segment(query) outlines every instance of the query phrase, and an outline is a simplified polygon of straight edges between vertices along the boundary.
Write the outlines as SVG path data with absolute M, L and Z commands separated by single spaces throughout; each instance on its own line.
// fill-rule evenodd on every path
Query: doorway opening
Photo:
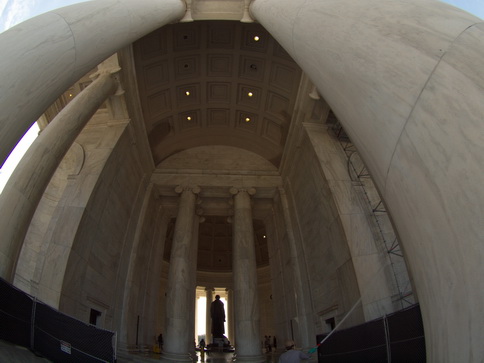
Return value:
M 232 334 L 229 328 L 230 326 L 230 314 L 231 312 L 230 307 L 231 301 L 229 301 L 227 289 L 222 287 L 212 288 L 207 288 L 199 285 L 196 290 L 196 308 L 195 331 L 195 337 L 194 337 L 198 347 L 202 338 L 208 346 L 212 342 L 210 309 L 211 303 L 215 300 L 215 296 L 219 295 L 221 300 L 224 305 L 226 320 L 224 324 L 225 331 L 225 335 L 229 341 L 232 339 Z M 210 296 L 211 301 L 207 301 L 207 296 Z
M 101 312 L 91 308 L 90 313 L 89 323 L 94 326 L 98 327 L 100 324 L 100 319 L 102 314 Z

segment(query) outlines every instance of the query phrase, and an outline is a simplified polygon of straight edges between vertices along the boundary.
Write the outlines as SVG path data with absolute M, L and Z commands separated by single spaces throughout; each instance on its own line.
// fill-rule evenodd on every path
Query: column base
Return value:
M 162 363 L 163 362 L 169 363 L 176 362 L 180 362 L 180 363 L 184 362 L 188 362 L 193 363 L 193 359 L 189 353 L 180 354 L 176 353 L 162 352 L 160 359 Z

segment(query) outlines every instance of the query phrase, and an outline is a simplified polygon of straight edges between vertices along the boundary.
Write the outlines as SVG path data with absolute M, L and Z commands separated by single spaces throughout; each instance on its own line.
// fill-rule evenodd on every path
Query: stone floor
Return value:
M 3 363 L 45 363 L 50 361 L 44 358 L 35 356 L 31 351 L 24 347 L 18 346 L 2 340 L 0 340 L 0 362 Z
M 198 355 L 198 362 L 215 363 L 221 363 L 232 362 L 233 354 L 231 353 L 213 353 L 209 354 L 205 354 L 205 357 L 201 357 L 199 353 Z M 266 359 L 266 363 L 273 363 L 278 362 L 279 354 L 274 353 L 272 354 L 267 354 L 265 355 Z
M 41 357 L 38 357 L 26 348 L 14 345 L 6 341 L 0 340 L 0 363 L 47 363 L 51 361 Z M 233 353 L 220 353 L 216 352 L 202 355 L 197 351 L 198 362 L 211 363 L 221 363 L 232 362 Z M 118 356 L 118 363 L 129 362 L 155 362 L 160 359 L 160 354 L 153 353 L 145 354 L 130 354 L 130 358 Z M 280 353 L 270 353 L 265 355 L 266 359 L 266 363 L 277 363 Z
M 201 355 L 200 352 L 197 352 L 197 356 L 198 360 L 193 362 L 216 363 L 221 363 L 232 362 L 233 357 L 233 353 L 222 353 L 216 352 L 208 354 Z M 152 353 L 148 354 L 138 354 L 140 355 L 131 354 L 131 359 L 127 360 L 126 361 L 125 357 L 118 356 L 118 363 L 129 362 L 152 362 L 160 359 L 160 354 Z M 266 363 L 277 363 L 280 353 L 271 353 L 265 355 L 266 359 Z

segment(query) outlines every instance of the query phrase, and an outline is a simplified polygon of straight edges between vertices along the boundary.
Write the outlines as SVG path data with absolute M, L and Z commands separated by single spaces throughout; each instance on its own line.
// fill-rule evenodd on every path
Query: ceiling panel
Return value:
M 240 147 L 256 153 L 270 161 L 277 167 L 284 149 L 285 133 L 289 129 L 301 75 L 301 70 L 282 48 L 259 23 L 247 24 L 229 21 L 197 21 L 190 23 L 181 23 L 164 26 L 134 43 L 134 57 L 142 112 L 156 166 L 175 152 L 186 150 L 193 147 L 213 144 Z M 243 135 L 255 135 L 251 139 Z

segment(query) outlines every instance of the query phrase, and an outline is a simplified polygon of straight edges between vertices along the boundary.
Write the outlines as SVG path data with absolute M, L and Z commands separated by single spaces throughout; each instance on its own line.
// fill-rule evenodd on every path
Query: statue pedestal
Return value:
M 214 351 L 218 351 L 223 352 L 224 346 L 224 338 L 213 338 L 212 344 L 212 348 Z

